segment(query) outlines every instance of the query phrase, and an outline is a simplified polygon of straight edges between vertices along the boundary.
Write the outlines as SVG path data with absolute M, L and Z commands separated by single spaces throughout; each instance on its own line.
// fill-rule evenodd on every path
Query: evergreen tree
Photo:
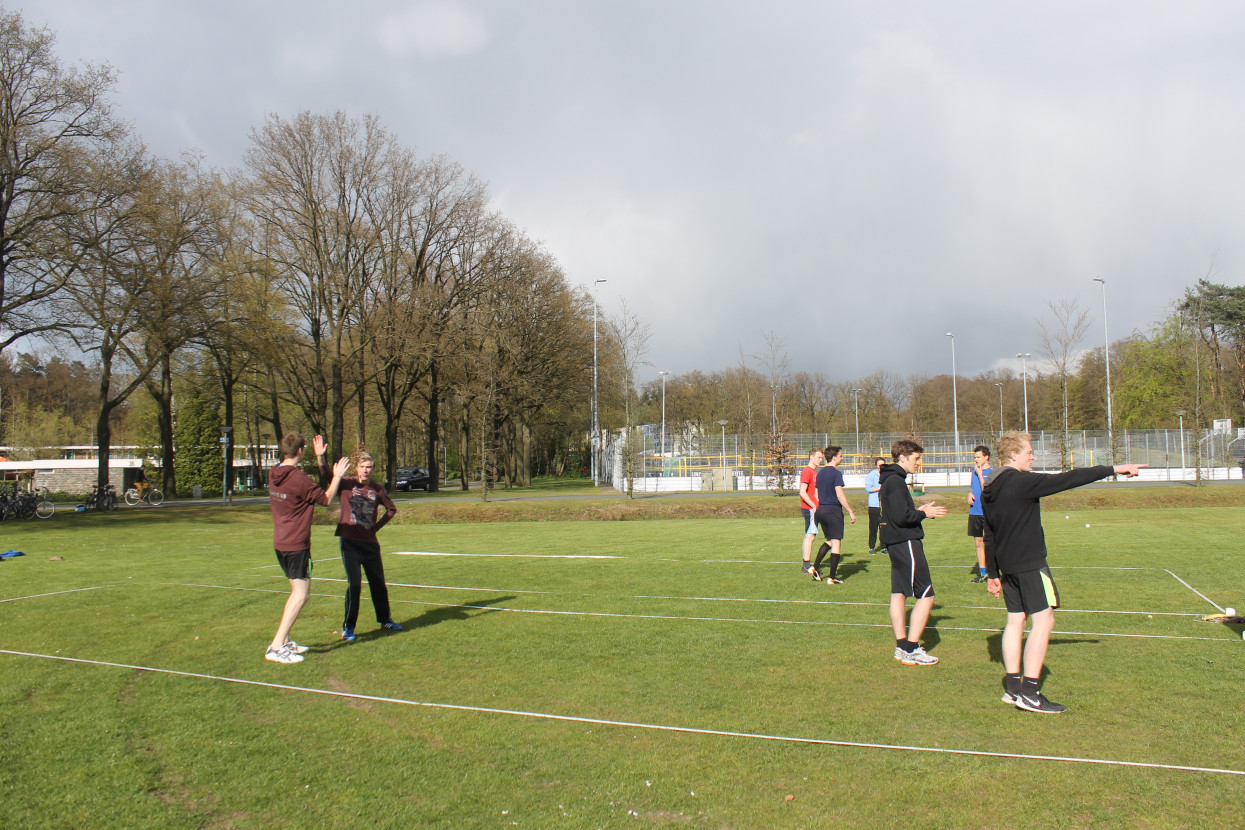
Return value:
M 200 390 L 190 387 L 178 396 L 174 462 L 179 489 L 201 485 L 205 491 L 215 492 L 215 487 L 222 483 L 223 463 L 219 440 L 221 419 L 218 402 L 204 395 Z

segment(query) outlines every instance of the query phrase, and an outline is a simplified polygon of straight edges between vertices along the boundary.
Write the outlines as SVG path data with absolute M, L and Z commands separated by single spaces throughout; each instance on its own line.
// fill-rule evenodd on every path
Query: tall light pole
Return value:
M 659 371 L 662 383 L 662 416 L 661 439 L 661 454 L 664 459 L 666 451 L 666 378 L 670 372 L 666 371 Z M 664 460 L 663 461 L 663 474 L 664 472 Z
M 1181 460 L 1181 480 L 1185 479 L 1185 445 L 1183 423 L 1183 415 L 1186 414 L 1186 410 L 1175 410 L 1180 420 L 1180 438 Z
M 1114 462 L 1114 450 L 1112 417 L 1109 349 L 1109 337 L 1107 319 L 1107 306 L 1105 280 L 1099 276 L 1092 279 L 1102 285 L 1104 326 L 1104 361 L 1106 373 L 1106 397 L 1107 429 L 1109 456 L 1112 463 Z
M 860 450 L 859 427 L 858 398 L 859 393 L 865 390 L 859 388 L 855 388 L 851 390 L 854 400 L 855 419 L 856 441 L 856 450 L 857 460 L 859 461 Z
M 607 281 L 604 279 L 596 279 L 593 286 L 593 394 L 591 418 L 592 423 L 591 458 L 592 475 L 594 486 L 599 485 L 598 442 L 599 433 L 598 420 L 598 308 L 596 290 L 596 286 Z
M 717 423 L 721 426 L 721 464 L 724 476 L 725 474 L 725 425 L 728 423 L 728 419 L 719 419 Z
M 955 335 L 948 331 L 945 335 L 951 339 L 952 369 L 953 401 L 954 443 L 954 452 L 956 467 L 957 471 L 959 467 L 959 459 L 958 455 L 959 449 L 958 415 L 957 389 L 956 382 Z
M 999 402 L 1000 424 L 1000 436 L 1002 435 L 1004 430 L 1003 413 L 1003 390 L 1004 382 L 996 382 L 995 384 L 999 391 Z
M 1028 411 L 1027 402 L 1027 358 L 1031 356 L 1031 353 L 1017 353 L 1016 357 L 1022 359 L 1022 380 L 1024 399 L 1024 430 L 1026 434 L 1029 432 Z

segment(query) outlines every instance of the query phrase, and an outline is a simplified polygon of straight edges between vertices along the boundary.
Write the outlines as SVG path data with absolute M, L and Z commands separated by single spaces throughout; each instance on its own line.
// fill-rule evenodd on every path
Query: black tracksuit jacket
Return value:
M 906 485 L 906 471 L 898 464 L 890 464 L 882 467 L 880 474 L 880 484 L 879 499 L 881 514 L 879 532 L 882 544 L 888 546 L 911 540 L 921 539 L 925 536 L 921 522 L 926 518 L 926 514 L 916 509 L 912 496 Z
M 1105 465 L 1078 469 L 1056 474 L 1025 472 L 1006 466 L 995 469 L 982 491 L 985 532 L 986 562 L 988 577 L 998 579 L 1000 572 L 1016 574 L 1045 567 L 1047 554 L 1040 514 L 1040 498 L 1109 477 L 1114 471 L 1114 467 Z

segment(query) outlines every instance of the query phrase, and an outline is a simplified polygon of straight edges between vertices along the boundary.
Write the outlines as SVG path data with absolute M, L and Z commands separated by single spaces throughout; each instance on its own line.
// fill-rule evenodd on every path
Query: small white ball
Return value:
M 1226 616 L 1236 616 L 1236 611 L 1233 607 L 1229 607 L 1224 609 Z
M 1091 526 L 1091 525 L 1087 523 L 1085 526 L 1086 528 L 1090 528 Z
M 1070 519 L 1070 517 L 1069 515 L 1065 515 L 1065 519 Z

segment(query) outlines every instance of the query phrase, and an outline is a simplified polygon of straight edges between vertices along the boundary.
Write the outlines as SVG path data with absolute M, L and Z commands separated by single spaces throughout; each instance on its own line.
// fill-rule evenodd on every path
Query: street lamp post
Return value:
M 1175 410 L 1179 418 L 1180 428 L 1181 471 L 1181 480 L 1185 480 L 1185 444 L 1183 424 L 1183 415 L 1186 414 L 1186 410 Z
M 955 337 L 953 333 L 947 331 L 946 336 L 951 338 L 952 370 L 953 400 L 954 446 L 954 455 L 957 471 L 959 466 L 959 456 L 958 408 L 956 378 Z
M 1101 285 L 1103 298 L 1104 334 L 1104 360 L 1106 376 L 1106 402 L 1108 447 L 1112 463 L 1114 463 L 1114 450 L 1110 376 L 1109 337 L 1107 318 L 1107 308 L 1105 280 L 1099 276 L 1092 279 Z
M 1027 396 L 1027 358 L 1031 356 L 1031 353 L 1017 353 L 1016 357 L 1022 359 L 1022 381 L 1024 398 L 1024 430 L 1027 435 L 1029 431 Z
M 855 421 L 856 441 L 856 451 L 857 461 L 859 461 L 860 451 L 859 425 L 858 398 L 859 393 L 865 390 L 859 388 L 855 388 L 851 390 L 854 400 Z
M 721 465 L 723 472 L 724 477 L 725 475 L 725 426 L 728 422 L 728 419 L 719 419 L 717 423 L 721 426 Z
M 664 473 L 664 461 L 666 450 L 666 378 L 670 372 L 667 371 L 659 371 L 662 383 L 662 416 L 661 439 L 661 455 L 663 459 L 663 475 Z
M 598 422 L 598 308 L 596 292 L 596 286 L 607 281 L 603 279 L 596 279 L 593 286 L 593 393 L 591 418 L 592 424 L 591 453 L 591 460 L 592 474 L 594 486 L 599 485 L 598 440 L 599 433 Z
M 999 389 L 999 402 L 1000 424 L 1000 436 L 1002 436 L 1004 430 L 1003 413 L 1003 382 L 996 382 L 994 385 Z

